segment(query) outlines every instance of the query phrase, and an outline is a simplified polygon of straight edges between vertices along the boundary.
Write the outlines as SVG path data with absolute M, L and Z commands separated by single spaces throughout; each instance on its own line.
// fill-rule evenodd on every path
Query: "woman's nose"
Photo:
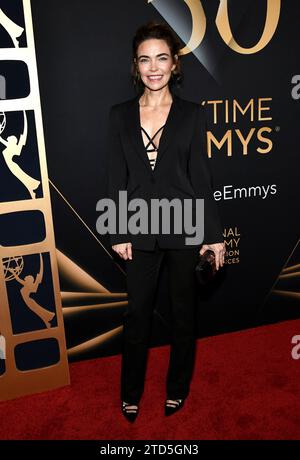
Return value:
M 152 61 L 150 64 L 150 69 L 151 71 L 155 71 L 157 69 L 157 65 L 155 61 Z

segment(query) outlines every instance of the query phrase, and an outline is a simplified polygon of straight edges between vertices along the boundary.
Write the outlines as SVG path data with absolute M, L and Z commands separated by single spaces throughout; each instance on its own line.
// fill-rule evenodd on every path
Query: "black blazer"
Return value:
M 110 110 L 109 119 L 109 151 L 108 196 L 116 202 L 118 215 L 119 190 L 127 190 L 127 202 L 135 198 L 143 198 L 148 204 L 150 210 L 150 198 L 179 198 L 183 204 L 183 199 L 192 199 L 192 212 L 195 213 L 195 198 L 204 198 L 204 241 L 198 245 L 212 243 L 223 242 L 222 227 L 216 201 L 213 196 L 213 183 L 207 155 L 204 107 L 199 104 L 184 99 L 172 92 L 173 101 L 164 127 L 160 138 L 155 167 L 152 171 L 144 144 L 140 127 L 140 121 L 139 102 L 140 94 L 129 100 L 113 105 Z M 185 232 L 184 225 L 180 234 L 174 232 L 172 212 L 170 216 L 170 234 L 163 234 L 160 226 L 158 234 L 151 233 L 149 212 L 149 234 L 120 233 L 117 220 L 116 235 L 110 230 L 110 241 L 112 245 L 120 243 L 131 242 L 133 248 L 148 250 L 154 249 L 156 238 L 161 248 L 177 248 L 192 247 L 195 243 L 187 245 L 184 238 L 194 236 Z M 128 219 L 138 211 L 128 212 Z

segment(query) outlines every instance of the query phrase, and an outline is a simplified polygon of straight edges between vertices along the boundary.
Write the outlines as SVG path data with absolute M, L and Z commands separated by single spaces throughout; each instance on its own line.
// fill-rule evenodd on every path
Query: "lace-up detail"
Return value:
M 152 139 L 149 135 L 145 129 L 141 126 L 142 131 L 144 132 L 147 137 L 149 141 L 147 145 L 145 146 L 148 156 L 149 160 L 152 170 L 155 168 L 158 147 L 155 145 L 153 141 L 157 134 L 162 130 L 165 125 L 162 125 L 153 136 Z M 153 148 L 151 148 L 149 150 L 149 147 L 151 143 Z M 150 156 L 149 154 L 150 152 Z

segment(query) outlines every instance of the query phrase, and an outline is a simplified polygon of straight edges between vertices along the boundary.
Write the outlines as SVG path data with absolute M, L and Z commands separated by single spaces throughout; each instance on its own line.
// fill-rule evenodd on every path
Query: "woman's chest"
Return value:
M 163 125 L 165 125 L 169 116 L 171 108 L 171 104 L 156 108 L 144 106 L 139 106 L 139 113 L 140 125 L 144 127 L 144 128 L 149 134 L 152 137 L 159 128 Z

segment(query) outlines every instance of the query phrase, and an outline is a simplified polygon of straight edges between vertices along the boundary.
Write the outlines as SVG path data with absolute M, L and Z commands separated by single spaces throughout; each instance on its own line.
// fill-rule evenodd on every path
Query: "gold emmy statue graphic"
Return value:
M 23 133 L 18 141 L 17 136 L 10 136 L 5 140 L 0 136 L 0 141 L 5 147 L 2 153 L 6 163 L 9 169 L 15 177 L 21 181 L 30 193 L 31 198 L 35 198 L 34 190 L 35 190 L 40 186 L 40 181 L 35 179 L 30 176 L 14 161 L 13 156 L 20 156 L 23 148 L 26 144 L 28 128 L 27 123 L 27 118 L 24 110 L 24 129 Z M 3 125 L 5 129 L 6 123 L 0 125 L 0 135 L 3 132 L 2 127 Z M 0 115 L 5 117 L 5 112 Z
M 58 273 L 57 258 L 53 226 L 39 89 L 30 0 L 22 0 L 16 6 L 16 14 L 21 13 L 13 19 L 9 18 L 4 8 L 0 9 L 0 23 L 11 39 L 14 46 L 4 48 L 0 46 L 0 61 L 22 61 L 27 65 L 30 87 L 30 95 L 14 99 L 0 99 L 0 156 L 4 169 L 1 178 L 0 203 L 0 215 L 4 222 L 13 222 L 14 227 L 2 225 L 1 234 L 6 235 L 0 243 L 0 400 L 7 400 L 21 396 L 49 390 L 70 384 L 69 371 Z M 44 227 L 42 240 L 38 236 L 36 222 L 26 221 L 26 228 L 22 226 L 22 213 L 41 215 Z M 13 21 L 23 24 L 23 16 L 26 27 L 22 27 Z M 10 87 L 9 76 L 5 84 Z M 15 177 L 16 181 L 11 183 L 10 179 Z M 19 82 L 20 89 L 23 81 Z
M 45 324 L 47 328 L 51 327 L 51 322 L 55 316 L 55 313 L 51 312 L 45 308 L 39 305 L 30 295 L 37 292 L 39 286 L 43 278 L 43 261 L 42 254 L 40 254 L 40 270 L 35 279 L 32 275 L 26 275 L 23 279 L 19 275 L 20 273 L 19 264 L 15 267 L 11 267 L 11 259 L 9 259 L 9 262 L 5 264 L 5 274 L 9 273 L 13 276 L 7 277 L 6 276 L 6 280 L 14 279 L 19 282 L 22 286 L 20 290 L 21 295 L 24 302 L 30 310 L 40 317 L 40 318 Z M 24 266 L 24 262 L 22 265 Z
M 10 36 L 11 39 L 15 47 L 17 48 L 19 47 L 19 43 L 17 39 L 21 36 L 24 30 L 24 29 L 16 24 L 3 12 L 1 8 L 0 9 L 0 23 L 4 28 Z

